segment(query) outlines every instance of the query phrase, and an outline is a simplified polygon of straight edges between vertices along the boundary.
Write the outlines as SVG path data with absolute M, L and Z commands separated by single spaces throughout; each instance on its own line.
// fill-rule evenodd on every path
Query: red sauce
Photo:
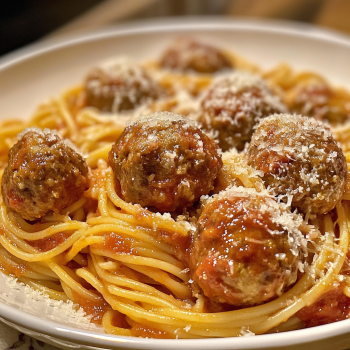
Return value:
M 88 177 L 88 188 L 85 193 L 85 196 L 89 198 L 94 198 L 92 199 L 98 200 L 98 197 L 99 189 L 104 186 L 106 168 L 95 168 L 97 169 L 92 169 L 88 174 L 87 179 Z
M 85 298 L 79 294 L 72 290 L 73 300 L 73 302 L 77 303 L 85 312 L 87 315 L 92 317 L 90 321 L 96 324 L 101 325 L 102 325 L 102 318 L 105 312 L 106 312 L 112 309 L 110 305 L 104 300 L 102 295 L 100 300 L 96 301 L 91 301 Z M 98 295 L 97 293 L 96 291 L 96 295 Z
M 24 200 L 24 199 L 18 196 L 17 196 L 15 192 L 11 190 L 8 190 L 6 193 L 9 203 L 10 207 L 16 210 L 20 210 L 22 207 Z
M 123 328 L 127 329 L 130 328 L 130 327 L 125 318 L 126 316 L 123 314 L 119 312 L 114 312 L 113 315 L 111 324 L 116 327 Z
M 164 339 L 174 339 L 175 337 L 171 334 L 167 332 L 159 330 L 155 328 L 143 326 L 142 324 L 136 323 L 132 326 L 131 331 L 131 335 L 137 337 Z
M 57 233 L 49 237 L 39 240 L 32 241 L 28 242 L 31 246 L 37 249 L 42 252 L 45 252 L 50 250 L 58 246 L 64 242 L 71 234 L 69 233 Z
M 333 288 L 326 293 L 317 301 L 315 303 L 300 310 L 296 315 L 298 317 L 305 322 L 305 327 L 312 327 L 316 326 L 335 322 L 343 320 L 349 318 L 350 308 L 350 298 L 344 295 L 342 291 L 342 285 Z
M 157 238 L 160 238 L 164 242 L 170 245 L 174 250 L 176 257 L 181 261 L 186 264 L 188 264 L 189 254 L 189 249 L 191 241 L 190 235 L 184 236 L 175 232 L 170 232 L 164 230 L 157 232 Z M 150 211 L 139 206 L 135 216 L 138 220 L 142 220 L 144 218 L 148 218 L 153 216 L 155 214 Z
M 189 257 L 189 249 L 191 241 L 191 239 L 190 235 L 184 236 L 179 234 L 175 232 L 160 231 L 159 234 L 159 238 L 164 242 L 170 245 L 174 250 L 176 256 L 179 260 L 187 265 L 188 265 Z
M 111 252 L 114 253 L 119 253 L 132 254 L 133 250 L 132 246 L 133 240 L 132 238 L 125 238 L 113 232 L 112 233 L 104 235 L 104 242 L 101 244 L 95 244 L 94 246 Z
M 8 264 L 5 262 L 0 262 L 0 271 L 7 275 L 14 275 L 18 278 L 20 278 L 26 270 L 26 266 L 23 264 L 19 264 L 15 266 L 11 265 L 13 264 Z
M 136 219 L 141 220 L 144 218 L 147 218 L 152 216 L 153 214 L 152 212 L 148 210 L 143 208 L 139 205 L 134 205 L 137 206 L 138 206 L 138 208 L 135 214 Z

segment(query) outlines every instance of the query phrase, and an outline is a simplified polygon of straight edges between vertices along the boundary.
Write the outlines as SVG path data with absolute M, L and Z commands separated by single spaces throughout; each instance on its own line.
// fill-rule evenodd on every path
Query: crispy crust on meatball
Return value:
M 202 110 L 198 119 L 202 124 L 204 129 L 213 133 L 223 151 L 229 150 L 234 147 L 239 151 L 243 150 L 246 143 L 250 141 L 255 124 L 262 118 L 275 113 L 286 112 L 286 108 L 277 96 L 272 93 L 265 83 L 263 79 L 256 75 L 244 72 L 235 72 L 228 76 L 218 78 L 212 85 L 201 104 Z
M 116 113 L 134 109 L 140 105 L 158 98 L 162 93 L 160 86 L 156 83 L 142 67 L 125 59 L 121 59 L 114 61 L 109 61 L 102 65 L 91 70 L 88 75 L 85 82 L 85 88 L 87 105 L 95 107 L 104 112 L 111 112 Z
M 332 210 L 341 199 L 344 192 L 348 176 L 347 165 L 343 152 L 334 139 L 328 127 L 322 123 L 310 118 L 295 115 L 281 114 L 263 119 L 258 126 L 247 149 L 248 164 L 264 172 L 263 178 L 267 186 L 277 195 L 293 195 L 292 206 L 304 213 L 315 214 L 322 214 Z
M 48 129 L 42 130 L 35 128 L 31 128 L 18 135 L 18 142 L 9 150 L 9 161 L 2 178 L 2 197 L 6 205 L 20 214 L 24 219 L 33 220 L 40 218 L 51 212 L 59 213 L 64 208 L 78 200 L 86 188 L 88 168 L 83 158 L 69 141 L 63 140 L 56 134 Z
M 161 58 L 160 63 L 162 67 L 180 71 L 182 72 L 193 71 L 200 73 L 206 73 L 208 74 L 217 72 L 226 69 L 232 68 L 232 64 L 225 54 L 218 49 L 209 45 L 197 41 L 192 39 L 184 38 L 180 38 L 174 42 L 173 45 L 166 50 Z
M 143 116 L 126 128 L 109 153 L 109 163 L 113 170 L 116 178 L 120 183 L 122 193 L 126 201 L 148 207 L 154 207 L 161 212 L 181 210 L 197 201 L 200 197 L 213 189 L 213 184 L 219 170 L 222 166 L 222 161 L 215 141 L 204 134 L 193 120 L 168 112 L 159 112 L 148 116 Z
M 192 277 L 209 299 L 219 303 L 227 303 L 237 307 L 246 307 L 260 304 L 279 296 L 296 280 L 300 253 L 306 250 L 306 241 L 299 228 L 302 224 L 302 218 L 287 211 L 284 205 L 279 205 L 268 193 L 259 193 L 251 189 L 233 187 L 216 195 L 207 202 L 198 221 L 198 236 L 194 240 L 190 263 Z

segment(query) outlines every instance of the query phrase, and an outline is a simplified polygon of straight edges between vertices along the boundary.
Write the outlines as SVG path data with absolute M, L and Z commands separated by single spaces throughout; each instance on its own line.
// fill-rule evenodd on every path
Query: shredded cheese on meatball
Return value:
M 219 77 L 214 80 L 211 86 L 211 98 L 204 101 L 204 109 L 225 107 L 225 109 L 236 110 L 239 106 L 242 110 L 242 113 L 253 112 L 261 114 L 259 108 L 263 102 L 267 105 L 276 110 L 280 110 L 282 112 L 286 112 L 286 108 L 278 96 L 273 95 L 263 79 L 257 75 L 242 71 L 236 71 L 228 75 L 224 75 Z M 261 96 L 255 96 L 251 91 L 252 88 L 258 89 Z M 225 114 L 223 110 L 222 117 L 225 118 Z M 236 95 L 239 94 L 239 98 L 231 95 Z
M 147 127 L 158 127 L 167 128 L 172 124 L 178 122 L 182 122 L 182 128 L 199 128 L 198 123 L 194 120 L 190 118 L 186 118 L 181 115 L 170 112 L 157 112 L 150 115 L 143 115 L 135 122 L 141 125 L 147 125 Z
M 346 162 L 341 149 L 335 141 L 329 128 L 324 124 L 312 118 L 286 114 L 275 114 L 260 121 L 247 152 L 249 164 L 258 168 L 264 167 L 266 184 L 275 195 L 286 194 L 293 196 L 293 204 L 301 208 L 303 212 L 321 213 L 331 210 L 343 193 L 347 175 Z M 259 158 L 264 157 L 264 164 L 260 164 Z M 266 162 L 267 157 L 273 157 Z M 321 205 L 325 208 L 320 211 Z

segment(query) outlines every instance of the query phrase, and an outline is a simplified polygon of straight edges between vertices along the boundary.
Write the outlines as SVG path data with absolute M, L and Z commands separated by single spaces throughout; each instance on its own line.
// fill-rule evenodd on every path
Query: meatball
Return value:
M 104 112 L 111 112 L 115 113 L 130 110 L 159 97 L 161 93 L 161 88 L 148 74 L 142 67 L 131 63 L 121 58 L 120 60 L 107 62 L 105 64 L 91 70 L 86 79 L 85 86 L 87 105 L 95 107 Z
M 160 61 L 161 67 L 177 70 L 182 72 L 193 71 L 200 73 L 214 73 L 226 69 L 232 68 L 232 64 L 228 58 L 226 57 L 224 53 L 214 47 L 199 42 L 192 39 L 180 38 L 174 42 L 172 46 L 165 51 Z
M 347 182 L 347 164 L 343 152 L 334 139 L 328 127 L 322 123 L 311 118 L 294 115 L 282 114 L 271 116 L 262 120 L 258 126 L 247 149 L 248 164 L 264 172 L 263 179 L 268 187 L 277 195 L 292 196 L 292 206 L 307 214 L 322 214 L 332 210 L 341 199 Z
M 292 110 L 297 113 L 314 118 L 321 121 L 327 122 L 334 125 L 344 123 L 350 119 L 350 108 L 346 108 L 347 100 L 343 101 L 336 97 L 335 93 L 324 83 L 319 82 L 317 83 L 311 83 L 307 85 L 299 87 L 295 93 L 292 100 Z
M 18 135 L 18 142 L 9 150 L 9 161 L 2 178 L 2 197 L 6 205 L 20 214 L 24 219 L 31 220 L 38 219 L 51 212 L 59 213 L 62 209 L 78 200 L 85 190 L 87 179 L 88 168 L 83 157 L 78 153 L 70 142 L 62 139 L 49 129 L 42 130 L 35 128 L 31 128 Z
M 192 277 L 206 296 L 212 301 L 220 303 L 227 303 L 237 307 L 247 307 L 264 303 L 282 294 L 288 286 L 296 281 L 298 266 L 301 262 L 302 254 L 306 246 L 306 241 L 299 228 L 302 223 L 301 217 L 287 211 L 285 205 L 279 204 L 268 194 L 241 187 L 233 187 L 216 195 L 207 201 L 198 220 L 198 236 L 194 240 L 190 263 Z
M 219 170 L 222 166 L 221 156 L 215 141 L 206 136 L 192 119 L 168 112 L 159 112 L 151 115 L 140 117 L 137 121 L 126 128 L 109 153 L 109 163 L 113 170 L 116 178 L 120 183 L 122 194 L 126 201 L 144 206 L 156 208 L 160 212 L 174 211 L 189 206 L 213 189 L 215 179 Z
M 223 151 L 229 150 L 234 147 L 238 150 L 243 150 L 246 143 L 250 141 L 253 131 L 254 125 L 262 118 L 274 113 L 285 112 L 286 108 L 277 96 L 272 93 L 265 83 L 260 77 L 244 72 L 236 72 L 228 76 L 218 78 L 213 84 L 201 104 L 202 112 L 201 110 L 198 121 L 202 123 L 204 129 L 213 133 Z

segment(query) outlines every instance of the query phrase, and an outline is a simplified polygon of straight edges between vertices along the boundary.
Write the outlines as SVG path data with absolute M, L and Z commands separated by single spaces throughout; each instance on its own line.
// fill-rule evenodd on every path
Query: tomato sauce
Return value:
M 301 320 L 305 322 L 305 327 L 312 327 L 316 326 L 335 322 L 343 320 L 349 318 L 350 308 L 350 298 L 343 294 L 342 289 L 342 285 L 332 288 L 331 290 L 322 295 L 322 297 L 312 305 L 305 307 L 299 311 L 296 315 Z
M 8 200 L 10 206 L 16 210 L 18 209 L 19 210 L 21 209 L 24 202 L 24 199 L 17 195 L 16 195 L 15 191 L 11 190 L 8 190 L 6 193 Z
M 131 238 L 125 238 L 113 232 L 112 233 L 106 234 L 104 236 L 104 242 L 101 244 L 94 244 L 95 247 L 106 250 L 114 254 L 117 253 L 131 254 L 135 251 L 132 247 L 133 239 Z
M 121 328 L 129 329 L 130 327 L 125 318 L 126 316 L 123 314 L 119 312 L 115 311 L 113 314 L 112 320 L 111 323 L 113 326 Z
M 39 251 L 44 252 L 48 251 L 58 246 L 64 242 L 71 234 L 69 233 L 57 233 L 49 237 L 43 239 L 31 241 L 27 242 L 33 247 L 39 250 Z
M 102 325 L 102 318 L 106 311 L 112 310 L 111 306 L 104 300 L 102 296 L 101 296 L 100 300 L 94 301 L 89 300 L 83 297 L 83 296 L 72 290 L 73 300 L 73 302 L 77 303 L 85 312 L 88 316 L 91 316 L 91 322 L 92 322 L 98 325 Z M 98 295 L 97 292 L 96 295 Z
M 159 234 L 159 238 L 164 242 L 170 245 L 174 250 L 176 256 L 179 260 L 187 265 L 188 265 L 189 257 L 189 249 L 191 241 L 191 237 L 190 235 L 184 236 L 175 232 L 160 231 L 158 234 Z
M 5 261 L 1 261 L 0 264 L 0 271 L 7 275 L 14 275 L 18 278 L 20 278 L 26 270 L 26 266 L 23 264 L 14 265 L 6 263 Z
M 104 186 L 105 178 L 106 168 L 95 168 L 97 169 L 92 169 L 88 174 L 88 188 L 85 193 L 85 194 L 88 198 L 92 198 L 96 200 L 98 200 L 99 190 Z

